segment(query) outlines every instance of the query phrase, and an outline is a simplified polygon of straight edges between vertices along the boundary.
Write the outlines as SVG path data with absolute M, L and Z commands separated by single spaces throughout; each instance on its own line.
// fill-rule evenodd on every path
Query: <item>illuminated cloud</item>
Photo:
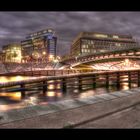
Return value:
M 139 28 L 140 26 L 140 22 L 139 18 L 140 16 L 140 12 L 0 12 L 0 47 L 8 43 L 15 42 L 23 40 L 28 33 L 32 33 L 33 32 L 51 27 L 55 30 L 58 36 L 58 53 L 63 54 L 67 53 L 69 50 L 71 43 L 71 42 L 76 36 L 79 32 L 84 31 L 92 31 L 112 33 L 127 34 L 131 34 L 135 37 L 140 40 L 140 32 Z

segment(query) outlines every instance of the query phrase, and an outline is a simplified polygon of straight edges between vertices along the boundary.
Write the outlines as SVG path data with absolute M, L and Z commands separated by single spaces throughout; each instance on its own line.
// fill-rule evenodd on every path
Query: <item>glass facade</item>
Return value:
M 2 47 L 4 48 L 2 48 L 5 55 L 5 59 L 4 62 L 15 62 L 20 63 L 22 58 L 21 51 L 21 45 L 20 44 L 16 44 L 12 43 L 14 44 L 9 44 Z
M 114 50 L 118 50 L 127 49 L 131 48 L 136 47 L 139 45 L 138 42 L 134 41 L 136 40 L 131 37 L 133 36 L 127 35 L 114 35 L 110 34 L 94 33 L 83 32 L 79 34 L 75 40 L 74 38 L 74 40 L 71 47 L 71 55 L 74 56 L 90 53 L 104 52 Z
M 22 41 L 21 42 L 22 49 L 22 53 L 24 61 L 50 61 L 55 59 L 56 57 L 56 51 L 57 37 L 55 35 L 53 30 L 52 29 L 48 29 L 46 30 L 40 31 L 29 35 L 29 36 L 26 37 L 26 40 Z

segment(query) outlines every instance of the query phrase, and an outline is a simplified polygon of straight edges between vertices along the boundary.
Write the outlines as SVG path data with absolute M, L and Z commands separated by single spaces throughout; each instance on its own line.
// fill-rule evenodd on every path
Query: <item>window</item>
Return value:
M 96 34 L 93 36 L 100 38 L 107 38 L 109 36 L 102 34 Z
M 113 38 L 118 39 L 119 37 L 120 36 L 113 35 Z
M 87 46 L 83 45 L 82 44 L 82 48 L 85 48 Z
M 95 44 L 94 43 L 91 39 L 91 44 Z
M 115 43 L 116 46 L 121 46 L 121 44 L 119 43 Z

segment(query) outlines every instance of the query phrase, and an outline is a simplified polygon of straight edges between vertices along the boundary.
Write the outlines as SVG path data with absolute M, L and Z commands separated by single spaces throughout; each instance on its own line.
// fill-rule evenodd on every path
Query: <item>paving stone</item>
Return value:
M 132 95 L 136 93 L 137 92 L 131 91 L 123 91 L 123 93 L 132 94 Z
M 11 121 L 11 119 L 9 119 L 6 113 L 2 112 L 0 112 L 1 119 L 0 120 L 0 124 L 3 124 L 1 123 L 7 122 L 7 120 Z
M 96 97 L 92 97 L 89 99 L 93 102 L 91 103 L 97 103 L 105 101 L 104 100 L 104 99 Z
M 58 104 L 54 104 L 52 103 L 48 105 L 50 106 L 49 107 L 53 110 L 58 111 L 62 109 L 58 106 L 56 105 Z
M 82 105 L 83 105 L 83 103 L 75 101 L 76 100 L 72 100 L 70 101 L 66 101 L 61 104 L 64 104 L 66 109 L 69 109 L 78 107 Z
M 101 94 L 103 95 L 99 95 L 98 98 L 102 98 L 106 100 L 109 100 L 117 98 L 118 97 L 108 94 Z
M 68 108 L 66 107 L 65 103 L 61 102 L 59 102 L 55 104 L 61 109 L 59 110 L 64 110 Z
M 133 93 L 139 94 L 140 93 L 140 89 L 132 89 L 129 91 L 135 92 Z
M 110 93 L 111 95 L 115 95 L 119 97 L 128 96 L 129 96 L 128 93 L 116 92 L 118 93 Z
M 97 97 L 92 97 L 88 98 L 78 99 L 78 100 L 86 103 L 87 104 L 92 104 L 103 101 L 103 100 Z

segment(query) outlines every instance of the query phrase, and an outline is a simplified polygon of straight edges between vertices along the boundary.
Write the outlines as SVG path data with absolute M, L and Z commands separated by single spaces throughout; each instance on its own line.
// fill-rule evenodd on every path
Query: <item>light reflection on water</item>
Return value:
M 3 83 L 10 82 L 19 81 L 31 79 L 36 79 L 37 77 L 21 76 L 0 76 L 0 84 Z
M 44 104 L 46 105 L 50 103 L 48 102 L 55 102 L 60 100 L 64 100 L 74 98 L 83 98 L 96 95 L 99 94 L 106 93 L 119 90 L 114 86 L 110 86 L 109 89 L 105 88 L 105 87 L 93 89 L 91 89 L 80 91 L 77 89 L 72 88 L 68 89 L 65 93 L 61 90 L 61 86 L 60 83 L 52 84 L 50 83 L 54 81 L 50 81 L 49 80 L 50 84 L 48 87 L 49 90 L 51 90 L 51 91 L 47 91 L 44 95 L 42 92 L 42 91 L 36 93 L 30 92 L 33 94 L 31 94 L 27 90 L 25 98 L 23 99 L 20 92 L 2 93 L 0 93 L 0 111 L 5 111 L 13 109 L 23 108 L 27 106 L 32 106 L 38 104 Z M 8 78 L 4 77 L 0 77 L 0 81 L 4 82 L 2 80 L 2 79 L 6 82 L 10 80 L 12 81 L 17 80 L 22 80 L 29 79 L 29 77 L 25 77 L 19 76 L 15 78 L 13 77 Z M 121 87 L 120 90 L 125 90 L 129 89 L 129 87 L 128 83 L 124 82 L 126 83 L 121 83 Z M 132 84 L 132 87 L 137 87 L 137 84 Z M 54 89 L 58 89 L 56 91 L 52 91 Z M 125 75 L 123 81 L 126 77 L 127 78 Z

